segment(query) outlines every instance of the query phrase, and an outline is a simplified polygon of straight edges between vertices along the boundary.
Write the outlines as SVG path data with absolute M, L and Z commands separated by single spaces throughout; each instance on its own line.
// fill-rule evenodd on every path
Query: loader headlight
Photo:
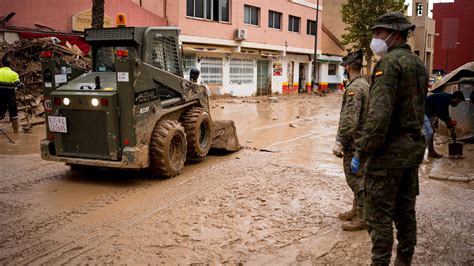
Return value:
M 99 104 L 99 100 L 97 98 L 93 98 L 91 101 L 92 106 L 97 107 Z
M 67 106 L 70 104 L 70 99 L 66 97 L 64 98 L 63 99 L 63 104 Z

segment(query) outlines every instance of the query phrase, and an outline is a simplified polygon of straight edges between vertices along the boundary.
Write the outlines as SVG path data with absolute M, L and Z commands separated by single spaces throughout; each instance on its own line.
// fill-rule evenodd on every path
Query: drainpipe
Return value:
M 167 26 L 169 26 L 169 23 L 167 13 L 167 0 L 163 0 L 163 8 L 164 16 L 166 23 Z

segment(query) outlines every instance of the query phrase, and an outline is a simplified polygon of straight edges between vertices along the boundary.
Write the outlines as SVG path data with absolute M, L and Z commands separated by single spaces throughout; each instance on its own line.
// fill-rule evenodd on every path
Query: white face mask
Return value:
M 388 51 L 388 46 L 386 42 L 389 39 L 393 32 L 384 40 L 373 38 L 371 42 L 370 47 L 373 53 L 380 56 L 386 54 Z

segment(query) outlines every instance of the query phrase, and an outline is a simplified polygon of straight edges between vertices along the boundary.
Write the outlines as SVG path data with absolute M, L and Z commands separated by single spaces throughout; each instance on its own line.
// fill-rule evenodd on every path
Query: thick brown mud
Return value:
M 338 122 L 341 94 L 332 94 L 326 97 L 305 95 L 272 97 L 211 99 L 211 112 L 213 119 L 234 120 L 243 149 L 237 153 L 222 155 L 211 155 L 199 162 L 187 162 L 183 174 L 174 178 L 163 180 L 150 179 L 146 172 L 135 172 L 101 169 L 73 172 L 64 164 L 41 161 L 37 147 L 43 128 L 37 125 L 31 133 L 15 135 L 18 144 L 7 144 L 1 135 L 0 167 L 0 264 L 114 263 L 139 264 L 159 263 L 172 264 L 204 263 L 209 264 L 233 264 L 240 263 L 252 265 L 369 264 L 371 244 L 367 231 L 347 232 L 342 230 L 337 214 L 350 208 L 352 197 L 342 171 L 342 161 L 330 154 Z M 472 144 L 464 147 L 465 159 L 455 161 L 447 158 L 425 161 L 420 168 L 420 195 L 417 202 L 418 238 L 414 264 L 472 264 L 474 260 L 474 236 L 472 204 L 474 197 L 472 181 L 464 182 L 439 181 L 428 177 L 436 175 L 472 175 L 474 164 L 474 149 Z M 438 149 L 446 154 L 446 138 L 438 138 Z

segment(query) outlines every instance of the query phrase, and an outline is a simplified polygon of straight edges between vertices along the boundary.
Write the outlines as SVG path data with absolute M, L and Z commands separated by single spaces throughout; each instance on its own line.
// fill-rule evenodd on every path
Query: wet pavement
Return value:
M 341 229 L 337 214 L 350 209 L 352 197 L 342 171 L 342 161 L 331 154 L 338 120 L 341 94 L 332 94 L 325 97 L 308 95 L 246 98 L 224 98 L 211 100 L 211 114 L 214 119 L 230 119 L 235 120 L 240 142 L 245 147 L 240 152 L 226 155 L 210 155 L 201 162 L 188 162 L 182 175 L 164 180 L 150 179 L 146 173 L 102 169 L 83 172 L 73 172 L 64 164 L 42 161 L 39 156 L 38 141 L 42 136 L 43 126 L 35 126 L 31 132 L 16 134 L 17 144 L 9 144 L 1 135 L 0 168 L 0 264 L 114 263 L 139 264 L 159 263 L 172 264 L 206 263 L 213 264 L 287 265 L 292 264 L 369 264 L 371 244 L 367 232 L 346 232 Z M 414 264 L 472 264 L 474 260 L 474 233 L 472 204 L 474 197 L 472 181 L 462 182 L 445 181 L 429 178 L 436 176 L 472 176 L 474 165 L 474 144 L 464 146 L 465 158 L 460 160 L 445 158 L 425 161 L 420 168 L 420 195 L 417 202 L 418 238 Z M 446 139 L 438 138 L 438 149 L 446 154 Z M 8 125 L 0 124 L 8 133 Z

